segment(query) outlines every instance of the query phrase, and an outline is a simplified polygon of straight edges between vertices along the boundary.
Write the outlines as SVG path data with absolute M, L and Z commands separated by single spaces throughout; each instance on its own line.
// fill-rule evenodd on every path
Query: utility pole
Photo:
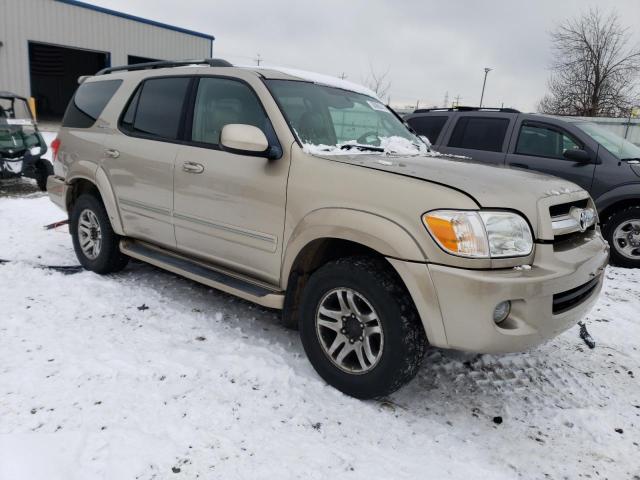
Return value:
M 458 94 L 455 98 L 454 105 L 453 103 L 452 107 L 458 107 L 460 104 L 460 100 L 463 98 Z
M 420 101 L 419 98 L 416 102 L 415 110 L 418 110 L 419 108 Z
M 259 53 L 255 56 L 257 57 L 254 59 L 256 61 L 256 65 L 259 66 L 260 66 L 261 62 L 262 62 L 262 58 L 260 54 Z
M 449 95 L 448 91 L 445 93 L 443 105 L 444 108 L 448 108 L 449 100 Z
M 339 78 L 343 80 L 347 78 L 347 76 L 343 71 L 339 76 Z
M 488 73 L 492 70 L 492 68 L 486 67 L 484 69 L 485 75 L 484 73 L 484 78 L 481 96 L 480 103 L 479 107 L 481 108 L 483 104 L 483 100 L 485 89 L 487 77 Z

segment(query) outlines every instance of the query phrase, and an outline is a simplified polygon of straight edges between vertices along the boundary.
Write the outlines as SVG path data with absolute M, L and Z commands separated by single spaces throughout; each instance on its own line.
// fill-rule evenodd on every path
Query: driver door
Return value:
M 586 190 L 590 191 L 595 170 L 595 153 L 572 135 L 559 127 L 541 122 L 522 121 L 517 131 L 517 136 L 507 155 L 507 165 L 518 168 L 535 170 L 572 181 Z M 591 162 L 579 162 L 567 159 L 563 155 L 567 149 L 584 149 L 593 156 Z
M 220 133 L 226 124 L 247 124 L 259 127 L 272 142 L 277 142 L 272 126 L 256 93 L 247 83 L 236 79 L 220 77 L 200 77 L 193 107 L 186 128 L 188 145 L 180 147 L 175 161 L 174 176 L 174 220 L 177 249 L 222 266 L 275 284 L 279 283 L 281 262 L 289 156 L 287 151 L 279 160 L 269 160 L 263 157 L 223 151 L 220 147 Z

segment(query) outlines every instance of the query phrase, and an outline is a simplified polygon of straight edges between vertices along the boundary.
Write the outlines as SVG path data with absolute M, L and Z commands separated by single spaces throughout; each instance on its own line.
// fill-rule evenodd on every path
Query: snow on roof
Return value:
M 243 66 L 241 67 L 257 70 L 272 70 L 318 84 L 347 90 L 366 95 L 374 98 L 380 100 L 376 93 L 370 89 L 362 85 L 332 76 L 303 70 L 285 67 L 281 67 L 273 65 L 263 65 L 259 66 Z

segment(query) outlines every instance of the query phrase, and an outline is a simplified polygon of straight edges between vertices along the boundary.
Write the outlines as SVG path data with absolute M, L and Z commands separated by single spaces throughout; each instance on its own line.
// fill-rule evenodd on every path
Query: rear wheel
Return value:
M 299 327 L 303 345 L 310 361 L 320 376 L 329 384 L 349 395 L 364 399 L 385 396 L 396 390 L 413 378 L 418 370 L 426 348 L 425 333 L 412 300 L 397 275 L 384 260 L 367 257 L 350 257 L 329 263 L 318 270 L 311 276 L 303 294 L 300 310 Z
M 128 257 L 121 253 L 119 246 L 120 237 L 113 230 L 106 209 L 100 200 L 91 194 L 83 194 L 77 200 L 72 207 L 69 224 L 76 256 L 84 268 L 102 274 L 117 272 L 123 269 L 128 264 Z
M 603 229 L 604 235 L 611 247 L 611 259 L 612 263 L 618 266 L 629 268 L 636 268 L 640 267 L 640 206 L 632 206 L 614 213 L 607 219 Z

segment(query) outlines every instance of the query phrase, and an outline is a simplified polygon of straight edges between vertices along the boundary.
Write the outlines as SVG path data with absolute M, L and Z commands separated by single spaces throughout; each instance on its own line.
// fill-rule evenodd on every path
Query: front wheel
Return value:
M 640 268 L 640 206 L 632 206 L 614 213 L 607 219 L 603 229 L 603 233 L 611 248 L 610 254 L 612 263 L 618 266 L 629 268 Z
M 305 351 L 314 368 L 326 382 L 350 396 L 363 399 L 382 397 L 391 393 L 412 379 L 418 370 L 426 348 L 426 339 L 423 327 L 409 293 L 385 260 L 367 257 L 350 257 L 326 264 L 311 276 L 303 294 L 299 320 L 300 334 Z
M 121 270 L 128 264 L 128 257 L 121 253 L 119 246 L 120 237 L 113 230 L 106 209 L 100 200 L 91 194 L 83 194 L 77 200 L 72 207 L 69 224 L 76 256 L 84 268 L 100 274 L 113 273 Z

